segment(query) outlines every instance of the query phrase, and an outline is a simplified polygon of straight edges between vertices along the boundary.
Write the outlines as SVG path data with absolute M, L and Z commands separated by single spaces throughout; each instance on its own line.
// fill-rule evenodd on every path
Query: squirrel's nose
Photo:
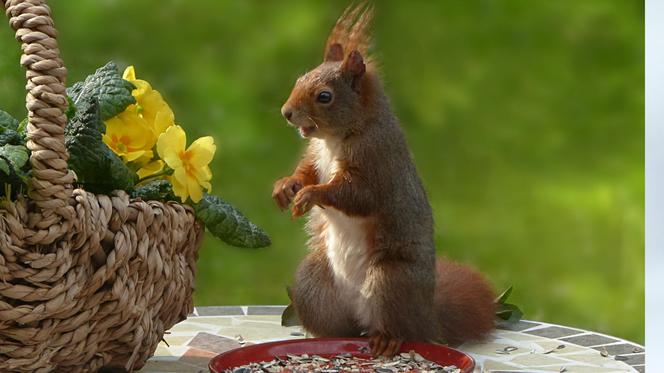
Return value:
M 282 115 L 288 120 L 290 120 L 292 116 L 293 113 L 291 109 L 289 108 L 283 107 L 281 113 L 282 111 Z

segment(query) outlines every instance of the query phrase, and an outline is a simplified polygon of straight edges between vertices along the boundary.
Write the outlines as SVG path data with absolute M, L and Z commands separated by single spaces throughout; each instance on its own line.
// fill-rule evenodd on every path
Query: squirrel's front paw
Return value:
M 403 341 L 386 335 L 381 334 L 377 334 L 369 337 L 369 347 L 373 356 L 376 357 L 380 356 L 391 357 L 397 354 L 401 347 Z
M 292 200 L 296 193 L 302 189 L 302 183 L 299 179 L 289 176 L 288 176 L 275 181 L 272 197 L 280 209 L 282 210 L 286 209 Z
M 315 186 L 308 186 L 301 189 L 296 195 L 293 202 L 292 213 L 292 217 L 299 217 L 303 215 L 310 210 L 313 206 L 321 204 L 321 191 Z

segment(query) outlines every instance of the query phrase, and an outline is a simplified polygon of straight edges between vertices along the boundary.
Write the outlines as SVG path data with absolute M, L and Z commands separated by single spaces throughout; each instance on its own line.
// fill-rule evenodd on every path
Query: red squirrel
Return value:
M 374 61 L 366 54 L 370 43 L 369 28 L 373 15 L 373 7 L 362 5 L 348 7 L 334 27 L 326 43 L 323 63 L 299 78 L 281 112 L 286 119 L 309 143 L 304 155 L 291 176 L 284 177 L 275 183 L 272 197 L 283 211 L 292 203 L 292 216 L 297 217 L 310 213 L 306 228 L 310 236 L 310 252 L 299 266 L 291 292 L 294 308 L 304 328 L 314 336 L 347 337 L 368 334 L 370 347 L 374 355 L 392 356 L 398 352 L 403 341 L 429 341 L 456 344 L 483 338 L 494 328 L 495 303 L 491 287 L 482 276 L 467 266 L 435 257 L 432 211 L 398 121 L 384 92 Z

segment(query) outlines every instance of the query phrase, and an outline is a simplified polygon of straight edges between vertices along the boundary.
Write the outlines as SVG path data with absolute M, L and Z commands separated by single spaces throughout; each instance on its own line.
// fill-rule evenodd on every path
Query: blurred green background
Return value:
M 514 284 L 513 301 L 522 307 L 527 318 L 587 328 L 642 342 L 644 341 L 644 4 L 635 0 L 546 0 L 402 1 L 376 1 L 376 50 L 387 89 L 403 126 L 434 209 L 438 252 L 475 266 L 488 275 L 498 291 Z M 327 33 L 347 3 L 324 1 L 69 0 L 51 1 L 70 84 L 81 79 L 109 60 L 136 65 L 138 77 L 150 81 L 165 97 L 192 139 L 209 133 L 215 137 L 219 150 L 213 164 L 213 191 L 233 203 L 272 235 L 273 246 L 255 251 L 231 248 L 208 236 L 201 250 L 195 299 L 196 305 L 287 304 L 285 288 L 306 251 L 302 220 L 294 221 L 275 207 L 270 198 L 273 180 L 290 173 L 305 144 L 278 114 L 296 77 L 319 63 Z M 18 63 L 20 50 L 7 26 L 0 29 L 0 107 L 18 117 L 24 116 L 24 77 Z

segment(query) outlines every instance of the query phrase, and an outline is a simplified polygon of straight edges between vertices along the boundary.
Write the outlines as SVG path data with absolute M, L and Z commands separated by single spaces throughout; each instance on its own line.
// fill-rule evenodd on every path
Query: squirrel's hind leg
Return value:
M 344 299 L 335 286 L 333 275 L 325 250 L 321 247 L 309 253 L 302 262 L 298 268 L 294 285 L 291 288 L 292 301 L 296 312 L 305 330 L 317 337 L 360 337 L 361 330 L 354 319 L 349 303 L 349 299 Z

